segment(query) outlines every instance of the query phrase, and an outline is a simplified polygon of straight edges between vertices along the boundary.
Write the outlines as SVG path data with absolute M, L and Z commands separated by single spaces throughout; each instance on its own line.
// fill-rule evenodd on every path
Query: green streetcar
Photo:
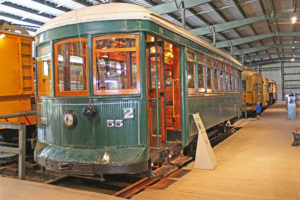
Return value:
M 206 129 L 211 129 L 239 117 L 241 113 L 241 74 L 242 66 L 238 61 L 180 27 L 165 20 L 158 15 L 143 7 L 131 4 L 119 3 L 110 3 L 85 8 L 69 12 L 55 18 L 43 26 L 37 33 L 37 108 L 38 140 L 35 150 L 35 160 L 48 169 L 65 173 L 90 176 L 107 174 L 136 173 L 151 171 L 151 164 L 177 155 L 189 146 L 195 139 L 198 133 L 192 115 L 199 112 Z

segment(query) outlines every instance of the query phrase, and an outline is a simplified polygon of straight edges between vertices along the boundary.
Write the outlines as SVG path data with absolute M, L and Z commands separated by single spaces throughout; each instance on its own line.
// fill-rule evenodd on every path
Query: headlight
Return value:
M 65 126 L 69 127 L 70 128 L 75 127 L 77 122 L 77 117 L 75 112 L 73 111 L 67 111 L 67 112 L 64 116 L 64 122 Z
M 102 158 L 102 160 L 105 164 L 109 163 L 110 159 L 109 153 L 108 155 L 106 152 L 105 152 Z

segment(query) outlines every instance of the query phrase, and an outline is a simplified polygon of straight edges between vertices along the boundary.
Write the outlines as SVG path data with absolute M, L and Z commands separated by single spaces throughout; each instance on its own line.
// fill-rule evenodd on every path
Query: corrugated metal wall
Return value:
M 289 94 L 293 91 L 297 96 L 297 100 L 300 100 L 300 63 L 285 62 L 287 63 L 283 63 L 283 70 L 284 74 L 282 76 L 281 69 L 281 63 L 280 63 L 265 65 L 258 67 L 253 67 L 254 70 L 259 71 L 261 70 L 262 75 L 267 77 L 268 79 L 276 81 L 278 88 L 278 100 L 285 100 L 283 99 L 282 98 L 282 94 Z

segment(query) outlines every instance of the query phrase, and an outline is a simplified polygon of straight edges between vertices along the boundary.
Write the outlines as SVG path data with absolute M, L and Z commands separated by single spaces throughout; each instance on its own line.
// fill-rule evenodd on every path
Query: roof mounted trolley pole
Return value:
M 26 124 L 22 123 L 4 122 L 0 122 L 0 128 L 11 129 L 18 130 L 19 136 L 19 147 L 15 148 L 16 147 L 8 147 L 0 146 L 0 152 L 4 152 L 17 154 L 19 155 L 18 172 L 19 179 L 25 179 L 25 166 L 26 146 Z

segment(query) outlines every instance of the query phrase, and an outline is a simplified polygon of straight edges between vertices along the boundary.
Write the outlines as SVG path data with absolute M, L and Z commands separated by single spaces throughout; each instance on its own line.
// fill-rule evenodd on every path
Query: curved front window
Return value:
M 58 42 L 54 44 L 55 73 L 56 86 L 55 88 L 56 96 L 84 96 L 88 95 L 87 66 L 87 57 L 88 53 L 87 38 L 77 38 L 75 39 L 69 39 Z
M 126 34 L 120 35 L 113 35 L 101 36 L 93 39 L 93 49 L 94 71 L 93 86 L 94 84 L 94 92 L 96 95 L 103 94 L 122 94 L 139 93 L 139 64 L 138 39 L 138 35 Z

